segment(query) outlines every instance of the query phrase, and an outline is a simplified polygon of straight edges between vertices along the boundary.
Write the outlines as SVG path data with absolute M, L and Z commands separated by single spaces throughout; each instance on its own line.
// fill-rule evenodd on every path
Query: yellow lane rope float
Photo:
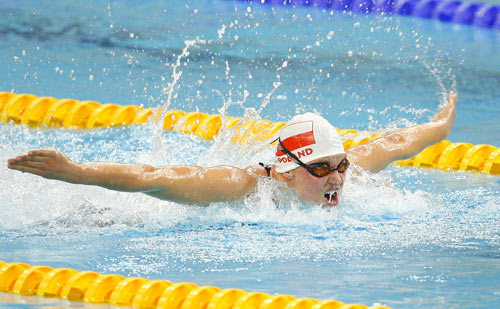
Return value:
M 143 278 L 128 278 L 115 274 L 108 274 L 104 275 L 89 271 L 79 271 L 68 268 L 54 268 L 46 266 L 33 266 L 23 263 L 7 263 L 0 260 L 0 292 L 17 294 L 27 296 L 54 297 L 70 301 L 82 302 L 96 304 L 105 304 L 139 308 L 220 309 L 253 309 L 257 308 L 266 309 L 373 309 L 386 309 L 390 307 L 382 306 L 367 306 L 359 304 L 347 304 L 334 300 L 325 300 L 321 301 L 310 298 L 297 298 L 287 295 L 271 295 L 259 292 L 249 292 L 239 289 L 222 289 L 211 286 L 199 286 L 193 283 L 182 282 L 174 283 L 164 280 L 150 280 Z
M 60 127 L 75 129 L 87 129 L 118 126 L 132 124 L 143 124 L 156 119 L 161 111 L 132 105 L 103 104 L 93 101 L 80 101 L 72 99 L 58 99 L 50 97 L 40 97 L 30 94 L 16 94 L 8 92 L 0 92 L 0 120 L 7 123 L 21 124 L 30 127 L 55 128 Z M 467 143 L 453 143 L 445 140 L 425 149 L 416 156 L 408 160 L 394 162 L 401 166 L 410 166 L 448 170 L 459 170 L 496 175 L 500 175 L 500 149 L 491 145 L 474 145 Z M 220 115 L 211 115 L 199 112 L 186 112 L 178 110 L 165 111 L 162 127 L 166 130 L 175 130 L 183 133 L 192 134 L 209 140 L 218 134 L 224 121 Z M 262 141 L 269 140 L 286 123 L 263 120 L 245 120 L 240 117 L 225 117 L 225 127 L 234 130 L 233 142 L 245 143 L 253 140 Z M 344 145 L 346 149 L 380 137 L 380 135 L 360 132 L 356 130 L 343 129 L 338 131 L 344 138 Z

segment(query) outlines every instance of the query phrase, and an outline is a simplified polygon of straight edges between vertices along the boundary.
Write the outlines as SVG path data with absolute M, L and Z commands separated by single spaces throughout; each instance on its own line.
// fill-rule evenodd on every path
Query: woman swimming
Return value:
M 426 147 L 438 142 L 447 137 L 451 131 L 456 115 L 457 94 L 450 92 L 447 103 L 441 111 L 429 122 L 392 131 L 375 140 L 345 150 L 337 130 L 323 117 L 310 113 L 295 116 L 281 129 L 277 140 L 276 163 L 271 165 L 258 165 L 242 168 L 225 165 L 212 167 L 182 166 L 153 167 L 145 164 L 127 164 L 98 162 L 80 163 L 72 161 L 64 154 L 55 150 L 35 150 L 8 160 L 8 168 L 70 183 L 100 186 L 112 190 L 127 192 L 141 192 L 157 198 L 188 204 L 206 205 L 213 202 L 233 201 L 241 199 L 254 191 L 259 177 L 271 177 L 283 183 L 297 194 L 300 199 L 324 206 L 337 206 L 346 180 L 346 172 L 351 162 L 370 172 L 378 172 L 394 161 L 412 157 Z

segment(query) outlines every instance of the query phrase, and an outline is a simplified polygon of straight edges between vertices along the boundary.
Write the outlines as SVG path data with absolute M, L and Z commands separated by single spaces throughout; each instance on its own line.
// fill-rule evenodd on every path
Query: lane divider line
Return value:
M 367 306 L 359 304 L 348 304 L 335 300 L 325 300 L 321 301 L 310 298 L 298 298 L 288 295 L 271 295 L 260 292 L 249 292 L 239 289 L 222 289 L 212 286 L 199 286 L 193 283 L 186 282 L 174 283 L 164 280 L 150 280 L 143 278 L 128 278 L 115 274 L 101 274 L 90 271 L 79 271 L 69 268 L 54 268 L 46 266 L 33 266 L 22 263 L 0 261 L 0 292 L 24 295 L 35 295 L 43 297 L 54 297 L 70 301 L 97 304 L 106 304 L 137 308 L 222 309 L 253 309 L 257 308 L 270 309 L 390 309 L 385 306 Z
M 0 120 L 7 123 L 25 125 L 29 127 L 51 128 L 88 129 L 142 124 L 152 121 L 157 121 L 158 110 L 144 108 L 134 105 L 103 104 L 93 101 L 80 101 L 73 99 L 58 99 L 50 97 L 40 97 L 30 94 L 16 94 L 8 92 L 0 92 Z M 234 133 L 232 141 L 236 143 L 264 142 L 272 139 L 285 123 L 266 120 L 246 120 L 241 117 L 227 117 L 223 118 L 219 115 L 212 115 L 200 112 L 186 112 L 179 110 L 170 110 L 165 112 L 162 127 L 166 130 L 173 130 L 187 134 L 192 134 L 208 140 L 212 139 L 219 134 L 223 124 Z M 481 144 L 476 146 L 468 143 L 454 143 L 444 140 L 425 149 L 411 159 L 393 162 L 396 165 L 438 169 L 450 171 L 458 170 L 495 175 L 500 175 L 500 149 L 494 146 Z M 339 133 L 343 136 L 344 145 L 346 149 L 362 144 L 380 137 L 381 135 L 349 129 L 339 129 Z

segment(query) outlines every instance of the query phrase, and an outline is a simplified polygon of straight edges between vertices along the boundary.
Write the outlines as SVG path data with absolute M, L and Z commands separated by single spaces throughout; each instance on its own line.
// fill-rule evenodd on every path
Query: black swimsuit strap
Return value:
M 270 177 L 271 175 L 270 176 L 271 172 L 271 167 L 272 166 L 268 165 L 263 164 L 265 163 L 259 162 L 259 166 L 260 164 L 266 171 L 268 176 Z

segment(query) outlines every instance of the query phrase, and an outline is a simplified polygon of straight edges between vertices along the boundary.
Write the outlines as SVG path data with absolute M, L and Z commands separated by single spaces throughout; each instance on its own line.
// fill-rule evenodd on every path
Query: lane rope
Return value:
M 156 109 L 144 108 L 134 105 L 102 104 L 95 101 L 80 101 L 72 99 L 58 99 L 50 97 L 40 97 L 30 94 L 16 94 L 8 92 L 0 92 L 0 120 L 7 123 L 24 125 L 33 128 L 54 128 L 87 129 L 143 124 L 152 121 L 157 121 L 162 110 Z M 238 143 L 260 142 L 271 140 L 285 123 L 266 120 L 250 120 L 239 117 L 227 117 L 223 118 L 219 115 L 212 115 L 200 112 L 186 112 L 179 110 L 170 110 L 165 112 L 165 116 L 163 120 L 163 128 L 197 136 L 209 140 L 218 135 L 223 125 L 223 119 L 226 128 L 231 129 L 233 133 L 232 141 Z M 500 175 L 500 149 L 494 146 L 484 144 L 474 145 L 467 143 L 455 143 L 445 140 L 425 149 L 411 159 L 393 162 L 397 165 L 411 167 L 432 168 L 450 171 L 458 170 L 495 175 Z M 345 149 L 362 144 L 380 137 L 381 135 L 349 129 L 338 129 L 344 140 Z
M 298 298 L 288 295 L 271 295 L 260 292 L 249 292 L 239 289 L 222 289 L 212 286 L 199 286 L 193 283 L 185 282 L 175 283 L 165 280 L 152 280 L 136 277 L 128 278 L 115 274 L 101 274 L 90 271 L 79 271 L 69 268 L 54 268 L 47 266 L 33 266 L 22 263 L 0 261 L 0 292 L 10 293 L 27 296 L 53 297 L 69 301 L 112 305 L 139 308 L 222 309 L 253 309 L 257 308 L 268 309 L 389 309 L 385 306 L 367 306 L 359 304 L 348 304 L 335 300 L 318 300 L 310 298 Z
M 341 11 L 346 12 L 350 11 L 361 14 L 376 13 L 385 15 L 390 14 L 395 14 L 427 19 L 435 19 L 444 22 L 448 22 L 485 28 L 500 30 L 500 5 L 492 3 L 486 3 L 465 1 L 449 0 L 238 0 L 241 2 L 246 2 L 254 4 L 283 6 L 288 7 L 311 7 L 331 11 Z

